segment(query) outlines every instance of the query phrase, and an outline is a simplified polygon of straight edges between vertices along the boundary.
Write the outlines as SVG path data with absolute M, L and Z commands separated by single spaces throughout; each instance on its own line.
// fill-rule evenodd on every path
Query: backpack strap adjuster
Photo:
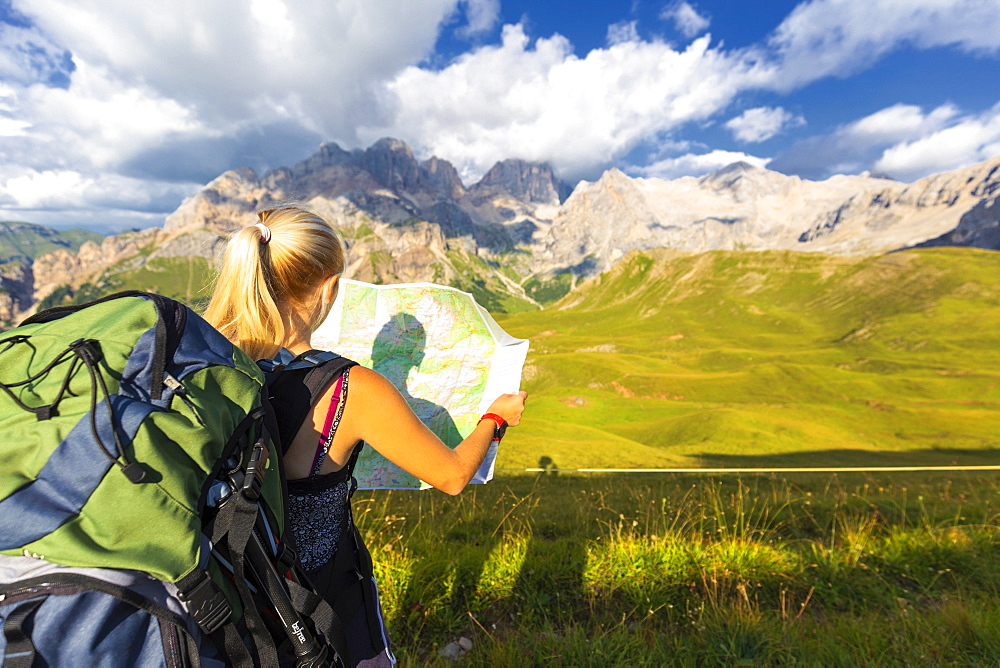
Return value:
M 277 565 L 281 566 L 282 570 L 286 572 L 291 570 L 298 562 L 298 556 L 295 550 L 285 543 L 280 543 L 278 546 L 278 552 L 275 558 Z
M 268 450 L 262 441 L 257 441 L 254 445 L 251 456 L 246 468 L 241 487 L 242 494 L 249 500 L 254 501 L 260 498 L 267 459 Z
M 198 570 L 185 578 L 178 583 L 178 597 L 187 607 L 189 614 L 203 631 L 208 634 L 212 634 L 231 618 L 231 608 L 228 600 L 222 591 L 218 588 L 204 570 Z

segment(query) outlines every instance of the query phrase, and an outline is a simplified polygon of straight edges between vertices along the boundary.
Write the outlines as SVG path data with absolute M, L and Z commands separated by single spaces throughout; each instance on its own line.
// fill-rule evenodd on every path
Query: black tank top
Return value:
M 371 557 L 352 519 L 350 499 L 357 485 L 352 473 L 363 444 L 359 441 L 343 469 L 327 474 L 318 473 L 337 428 L 348 396 L 349 366 L 340 376 L 334 375 L 320 388 L 308 388 L 306 376 L 311 369 L 282 371 L 279 382 L 273 384 L 271 403 L 275 410 L 282 444 L 291 443 L 312 408 L 311 396 L 321 396 L 330 383 L 343 381 L 338 403 L 327 422 L 310 475 L 304 479 L 288 480 L 288 517 L 295 548 L 305 571 L 316 590 L 331 604 L 341 621 L 349 647 L 351 665 L 374 668 L 393 665 L 396 661 L 390 650 L 375 584 Z

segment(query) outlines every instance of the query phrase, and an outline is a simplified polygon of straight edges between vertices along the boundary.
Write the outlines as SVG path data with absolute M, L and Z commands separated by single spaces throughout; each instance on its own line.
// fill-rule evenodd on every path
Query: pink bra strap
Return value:
M 342 393 L 346 396 L 347 378 L 346 371 L 337 379 L 326 416 L 322 433 L 318 443 L 312 467 L 312 475 L 318 475 L 324 458 L 328 452 L 343 412 Z

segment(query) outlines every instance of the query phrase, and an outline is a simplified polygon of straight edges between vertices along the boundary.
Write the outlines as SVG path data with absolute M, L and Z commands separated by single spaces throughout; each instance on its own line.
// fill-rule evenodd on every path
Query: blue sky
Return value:
M 86 226 L 103 231 L 157 225 L 191 193 L 227 169 L 248 165 L 261 172 L 306 159 L 325 140 L 348 148 L 365 147 L 384 135 L 404 139 L 421 159 L 435 154 L 454 163 L 469 184 L 496 162 L 509 156 L 550 162 L 565 180 L 593 179 L 612 166 L 635 176 L 666 178 L 703 174 L 739 159 L 811 180 L 870 170 L 908 181 L 1000 155 L 1000 7 L 996 0 L 686 0 L 616 2 L 493 0 L 179 0 L 155 6 L 129 0 L 0 0 L 0 217 L 57 226 Z

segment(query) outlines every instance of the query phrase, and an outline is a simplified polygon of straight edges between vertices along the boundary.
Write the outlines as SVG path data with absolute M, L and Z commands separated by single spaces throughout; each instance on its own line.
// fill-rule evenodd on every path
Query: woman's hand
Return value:
M 528 394 L 524 390 L 519 392 L 504 394 L 497 398 L 490 406 L 487 412 L 494 413 L 504 418 L 510 426 L 514 426 L 518 425 L 525 408 L 525 404 Z

